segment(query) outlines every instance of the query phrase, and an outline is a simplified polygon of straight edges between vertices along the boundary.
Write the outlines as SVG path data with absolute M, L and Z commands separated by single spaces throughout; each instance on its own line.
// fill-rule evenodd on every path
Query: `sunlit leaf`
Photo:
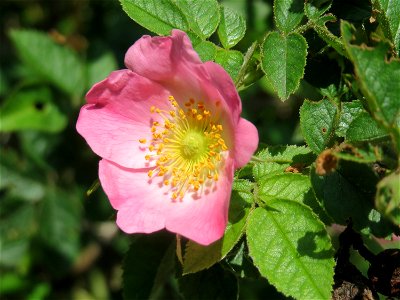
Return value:
M 249 217 L 247 229 L 247 238 L 249 249 L 249 253 L 261 274 L 280 291 L 286 295 L 299 299 L 330 299 L 333 281 L 334 254 L 331 243 L 324 226 L 313 214 L 311 210 L 305 206 L 293 201 L 278 199 L 269 201 L 267 207 L 254 210 Z
M 262 44 L 261 57 L 261 66 L 268 79 L 281 100 L 286 100 L 290 95 L 296 91 L 299 86 L 300 80 L 303 76 L 306 63 L 307 49 L 307 44 L 304 37 L 297 33 L 292 33 L 288 35 L 282 35 L 277 32 L 269 32 Z
M 304 0 L 274 0 L 274 17 L 277 28 L 286 34 L 294 30 L 300 23 L 304 16 L 303 8 L 304 6 Z
M 218 35 L 221 42 L 224 48 L 228 49 L 236 45 L 244 36 L 246 29 L 246 24 L 244 18 L 236 12 L 227 7 L 221 6 L 221 20 L 218 29 Z
M 305 100 L 300 110 L 300 124 L 303 135 L 309 147 L 317 154 L 323 151 L 331 143 L 334 133 L 335 126 L 338 120 L 338 110 L 336 105 L 329 99 L 326 98 L 318 102 L 314 102 Z
M 226 70 L 233 80 L 235 80 L 243 63 L 243 55 L 241 52 L 233 50 L 222 50 L 224 49 L 217 51 L 216 57 L 215 58 L 215 62 L 219 64 Z
M 188 21 L 183 13 L 173 0 L 119 0 L 122 5 L 122 7 L 129 17 L 139 24 L 147 29 L 160 35 L 169 35 L 172 29 L 180 29 L 186 31 L 189 29 Z
M 380 43 L 374 48 L 365 47 L 352 44 L 354 36 L 353 34 L 354 28 L 349 23 L 343 22 L 341 26 L 342 33 L 346 48 L 354 65 L 357 76 L 357 80 L 363 93 L 366 98 L 369 108 L 373 117 L 391 133 L 394 143 L 400 153 L 400 102 L 398 96 L 400 93 L 400 81 L 397 79 L 400 78 L 400 59 L 394 58 L 387 62 L 387 57 L 388 45 L 384 43 Z
M 208 38 L 216 30 L 220 20 L 219 10 L 219 6 L 217 0 L 204 0 L 200 1 L 196 0 L 175 0 L 176 5 L 179 7 L 186 16 L 191 30 L 203 39 Z

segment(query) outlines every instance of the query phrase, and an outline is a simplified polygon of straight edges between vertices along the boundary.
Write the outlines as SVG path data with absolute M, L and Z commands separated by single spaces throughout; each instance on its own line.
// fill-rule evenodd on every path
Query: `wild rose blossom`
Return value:
M 245 165 L 250 159 L 258 144 L 258 133 L 254 125 L 240 117 L 241 102 L 232 80 L 223 68 L 212 62 L 202 63 L 185 33 L 174 29 L 169 37 L 157 37 L 144 36 L 129 49 L 125 57 L 126 69 L 113 72 L 104 80 L 94 85 L 86 96 L 87 104 L 82 107 L 77 123 L 77 130 L 85 139 L 94 152 L 103 158 L 99 164 L 99 176 L 101 184 L 113 207 L 118 210 L 116 224 L 127 233 L 149 233 L 165 228 L 202 244 L 207 245 L 221 238 L 226 226 L 234 170 Z

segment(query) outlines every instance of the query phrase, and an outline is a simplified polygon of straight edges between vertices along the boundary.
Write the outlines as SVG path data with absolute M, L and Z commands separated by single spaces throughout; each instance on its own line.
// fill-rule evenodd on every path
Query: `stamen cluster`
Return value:
M 145 156 L 146 161 L 151 161 L 155 160 L 155 168 L 148 172 L 148 177 L 152 178 L 156 176 L 163 177 L 163 186 L 170 186 L 171 198 L 174 200 L 178 198 L 182 199 L 187 191 L 203 193 L 204 187 L 211 187 L 213 183 L 218 182 L 220 165 L 223 163 L 223 152 L 228 150 L 223 135 L 223 126 L 218 123 L 218 117 L 205 107 L 204 103 L 191 99 L 185 103 L 182 108 L 172 95 L 168 99 L 172 106 L 172 110 L 162 110 L 153 106 L 150 109 L 151 113 L 157 113 L 162 117 L 163 122 L 154 121 L 151 128 L 152 137 L 150 141 L 143 139 L 138 140 L 142 144 L 147 144 L 147 150 L 149 151 Z

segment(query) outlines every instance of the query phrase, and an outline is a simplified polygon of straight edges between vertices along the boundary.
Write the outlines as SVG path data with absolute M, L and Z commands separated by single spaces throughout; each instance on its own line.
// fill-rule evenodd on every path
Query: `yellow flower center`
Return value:
M 145 155 L 145 159 L 149 161 L 155 161 L 155 168 L 148 172 L 149 179 L 157 176 L 162 177 L 164 186 L 169 186 L 172 199 L 182 199 L 186 192 L 203 192 L 204 187 L 209 187 L 214 183 L 218 181 L 220 167 L 223 162 L 223 152 L 228 150 L 223 137 L 223 126 L 218 123 L 219 116 L 213 114 L 205 106 L 202 102 L 198 102 L 192 99 L 185 103 L 183 109 L 177 102 L 172 95 L 168 98 L 174 109 L 167 111 L 151 106 L 150 111 L 158 114 L 162 117 L 163 122 L 153 122 L 151 129 L 151 140 L 139 139 L 139 143 L 146 144 L 149 152 Z

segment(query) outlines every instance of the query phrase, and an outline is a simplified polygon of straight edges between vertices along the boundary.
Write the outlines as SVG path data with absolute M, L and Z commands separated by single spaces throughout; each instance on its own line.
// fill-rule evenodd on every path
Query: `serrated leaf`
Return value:
M 346 133 L 346 140 L 350 142 L 371 141 L 377 140 L 388 136 L 387 130 L 383 128 L 365 111 L 363 111 L 352 121 Z
M 229 253 L 239 240 L 243 234 L 248 214 L 250 210 L 250 206 L 253 199 L 252 189 L 254 184 L 249 181 L 245 180 L 235 180 L 233 186 L 230 205 L 228 225 L 227 226 L 223 238 L 215 242 L 208 246 L 203 246 L 191 241 L 187 242 L 183 266 L 183 274 L 194 273 L 209 268 L 216 263 L 221 260 Z
M 320 219 L 329 224 L 331 221 L 316 199 L 311 187 L 311 183 L 309 177 L 305 175 L 290 172 L 288 173 L 284 173 L 264 176 L 260 179 L 256 181 L 258 186 L 257 192 L 257 196 L 268 205 L 269 201 L 276 199 L 283 199 L 295 201 L 306 205 L 312 209 L 319 217 Z
M 155 284 L 159 268 L 163 267 L 163 259 L 166 254 L 168 247 L 172 241 L 171 236 L 165 232 L 157 232 L 150 235 L 137 236 L 130 246 L 128 251 L 125 256 L 123 263 L 123 294 L 125 299 L 149 299 Z M 171 256 L 169 259 L 172 260 Z
M 307 49 L 307 44 L 304 37 L 297 33 L 292 33 L 286 36 L 282 35 L 277 32 L 270 32 L 265 38 L 262 45 L 261 54 L 261 66 L 268 79 L 272 84 L 279 97 L 282 100 L 286 100 L 290 95 L 296 91 L 299 86 L 300 79 L 303 77 L 306 63 Z
M 345 137 L 348 129 L 353 120 L 362 112 L 365 111 L 360 100 L 355 100 L 351 102 L 343 102 L 338 125 L 335 131 L 336 135 L 340 137 Z
M 217 0 L 204 0 L 200 1 L 194 0 L 175 0 L 176 5 L 179 7 L 186 16 L 189 23 L 189 26 L 192 31 L 204 40 L 210 36 L 216 30 L 220 20 L 219 7 Z
M 260 151 L 256 156 L 259 162 L 254 165 L 253 170 L 253 175 L 258 182 L 263 176 L 267 176 L 273 174 L 280 174 L 284 172 L 289 166 L 291 166 L 300 170 L 305 167 L 311 164 L 315 160 L 315 156 L 310 149 L 302 146 L 295 146 L 292 145 L 288 146 L 276 146 L 268 147 Z
M 57 44 L 46 34 L 32 30 L 18 30 L 14 29 L 10 31 L 10 37 L 18 53 L 19 58 L 36 73 L 44 79 L 58 87 L 65 92 L 72 96 L 81 96 L 85 85 L 84 67 L 82 63 L 73 51 L 67 47 L 63 47 Z
M 309 147 L 317 154 L 323 151 L 330 144 L 334 134 L 334 129 L 337 122 L 338 114 L 337 106 L 329 99 L 324 99 L 316 103 L 306 99 L 300 109 L 300 124 L 303 135 Z
M 304 11 L 303 13 L 304 5 L 304 0 L 274 0 L 274 17 L 276 25 L 278 29 L 286 34 L 294 30 L 300 23 L 304 16 Z
M 313 214 L 310 209 L 305 206 L 293 201 L 279 199 L 270 201 L 266 208 L 257 208 L 250 214 L 247 229 L 247 238 L 249 249 L 249 253 L 254 263 L 264 277 L 280 291 L 286 295 L 299 299 L 330 299 L 334 272 L 334 263 L 332 245 L 323 225 Z
M 400 153 L 400 102 L 398 96 L 400 93 L 400 81 L 397 79 L 400 78 L 400 60 L 394 57 L 388 62 L 386 57 L 388 49 L 388 45 L 384 43 L 379 43 L 375 48 L 353 45 L 352 43 L 354 27 L 346 22 L 341 22 L 341 29 L 346 49 L 355 68 L 356 77 L 362 92 L 366 98 L 370 112 L 374 118 L 386 128 L 388 129 L 392 136 L 394 143 Z
M 197 300 L 218 299 L 238 299 L 238 286 L 236 277 L 230 272 L 226 272 L 220 265 L 216 265 L 209 269 L 193 274 L 185 275 L 178 279 L 179 289 L 185 299 Z
M 203 41 L 194 46 L 194 50 L 198 53 L 200 57 L 203 62 L 209 61 L 213 61 L 215 58 L 217 54 L 217 50 L 216 45 L 211 42 L 207 41 Z
M 186 32 L 189 28 L 188 21 L 183 13 L 173 0 L 119 0 L 123 9 L 129 17 L 142 26 L 151 31 L 160 35 L 169 35 L 172 29 L 180 29 Z
M 399 54 L 400 48 L 400 1 L 380 0 L 374 0 L 373 3 L 376 10 L 378 16 L 378 20 L 384 31 L 387 38 L 389 38 L 394 44 Z
M 8 98 L 0 109 L 0 113 L 2 117 L 0 127 L 0 131 L 6 132 L 31 129 L 49 132 L 58 132 L 64 129 L 67 124 L 67 118 L 52 101 L 52 94 L 48 88 L 31 88 L 29 89 L 22 90 L 12 95 Z
M 215 62 L 219 64 L 226 70 L 233 80 L 234 81 L 236 80 L 237 76 L 242 65 L 244 60 L 243 55 L 241 52 L 234 50 L 226 50 L 220 49 L 222 50 L 218 50 L 215 58 Z
M 395 224 L 400 226 L 400 174 L 395 172 L 394 172 L 380 181 L 377 186 L 377 193 L 375 199 L 376 206 L 379 212 L 380 212 Z
M 117 63 L 115 57 L 110 53 L 106 53 L 101 56 L 95 60 L 89 63 L 87 67 L 88 68 L 87 73 L 88 71 L 88 88 L 92 87 L 94 84 L 104 79 L 113 71 L 117 69 Z
M 221 20 L 217 31 L 220 40 L 224 48 L 228 49 L 236 45 L 244 36 L 246 29 L 246 23 L 244 19 L 241 15 L 227 7 L 221 6 Z
M 304 10 L 307 17 L 312 20 L 318 20 L 320 16 L 321 16 L 327 11 L 328 11 L 332 4 L 332 0 L 310 0 L 305 2 L 304 6 Z
M 258 182 L 259 187 L 258 191 L 258 195 L 267 203 L 273 199 L 286 199 L 295 201 L 303 203 L 307 193 L 310 193 L 311 185 L 309 177 L 301 174 L 287 173 L 282 174 L 264 177 Z

